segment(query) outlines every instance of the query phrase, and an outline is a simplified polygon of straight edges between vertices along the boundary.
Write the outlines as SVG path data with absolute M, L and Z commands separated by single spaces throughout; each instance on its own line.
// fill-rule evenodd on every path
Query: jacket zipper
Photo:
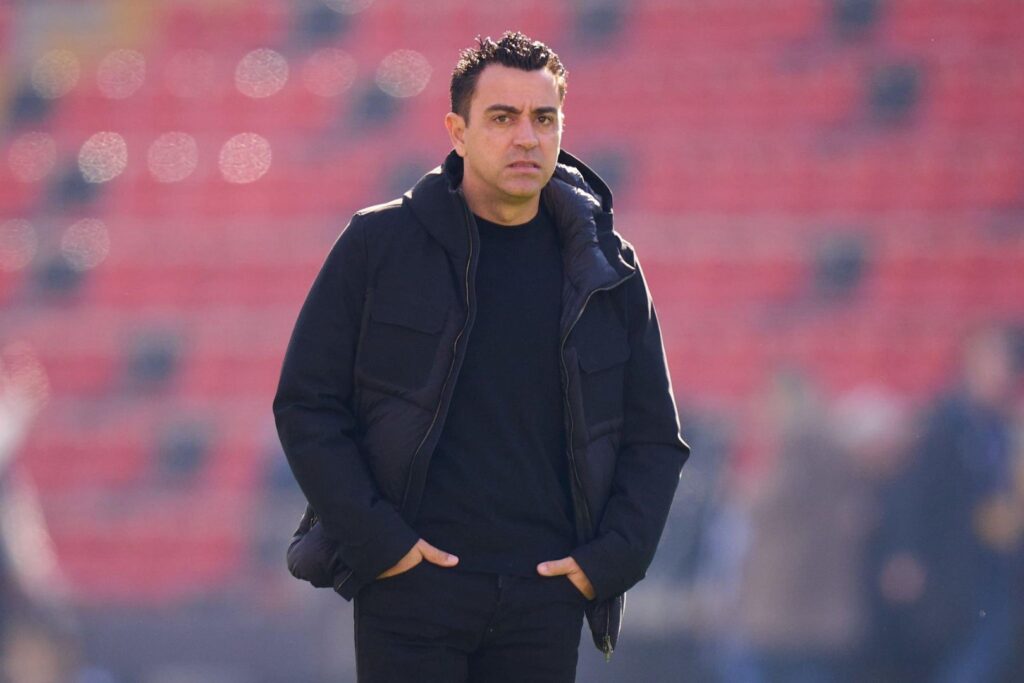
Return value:
M 407 503 L 417 458 L 423 446 L 433 430 L 444 404 L 444 394 L 453 373 L 457 360 L 457 352 L 458 344 L 468 325 L 470 300 L 469 281 L 473 250 L 473 241 L 469 229 L 466 234 L 469 238 L 469 245 L 467 263 L 465 273 L 465 283 L 467 312 L 466 321 L 453 341 L 452 348 L 453 357 L 444 383 L 441 390 L 441 397 L 436 408 L 430 424 L 421 439 L 410 461 L 409 472 L 404 490 L 400 509 L 405 510 Z M 351 577 L 354 571 L 350 569 L 343 580 L 335 586 L 336 593 Z M 469 225 L 468 209 L 466 207 L 467 217 L 467 225 Z
M 560 361 L 565 379 L 565 385 L 563 396 L 569 421 L 569 429 L 567 441 L 567 451 L 574 480 L 581 495 L 581 500 L 588 532 L 593 534 L 592 520 L 586 499 L 582 495 L 583 489 L 573 452 L 573 440 L 574 422 L 568 392 L 568 386 L 569 376 L 564 357 L 565 342 L 584 312 L 588 303 L 595 293 L 612 289 L 620 285 L 632 277 L 632 273 L 609 285 L 591 290 L 588 294 L 574 319 L 562 337 L 560 345 Z
M 574 319 L 562 337 L 560 345 L 560 361 L 565 379 L 565 385 L 563 396 L 569 421 L 569 429 L 567 437 L 567 452 L 572 473 L 579 495 L 587 527 L 588 536 L 594 533 L 592 518 L 583 490 L 573 451 L 573 442 L 574 422 L 569 398 L 568 385 L 569 377 L 564 358 L 565 342 L 584 312 L 588 303 L 595 293 L 612 289 L 624 283 L 633 276 L 634 272 L 609 285 L 591 290 L 588 294 Z M 610 630 L 610 609 L 606 617 L 606 624 L 602 648 L 604 652 L 606 661 L 610 661 L 612 652 Z
M 469 244 L 467 262 L 465 272 L 466 312 L 466 320 L 453 342 L 452 347 L 453 358 L 441 390 L 440 398 L 431 422 L 418 445 L 410 461 L 409 471 L 400 509 L 405 510 L 411 486 L 417 458 L 424 444 L 433 430 L 445 402 L 444 398 L 446 389 L 453 373 L 457 360 L 457 352 L 458 344 L 467 327 L 470 316 L 470 275 L 473 253 L 472 226 L 468 211 L 468 207 L 464 206 L 467 220 Z
M 409 462 L 409 473 L 406 478 L 406 486 L 401 495 L 401 510 L 405 510 L 409 500 L 409 493 L 413 485 L 413 475 L 416 471 L 416 462 L 435 425 L 441 413 L 441 408 L 444 403 L 444 392 L 452 378 L 458 358 L 459 341 L 465 332 L 469 322 L 469 307 L 470 303 L 469 288 L 469 278 L 470 268 L 473 263 L 473 246 L 472 225 L 469 221 L 469 207 L 464 207 L 466 214 L 467 236 L 469 240 L 469 254 L 466 260 L 465 284 L 466 288 L 466 321 L 452 343 L 452 363 L 441 387 L 440 400 L 437 401 L 437 406 L 434 410 L 434 416 L 427 427 Z M 353 571 L 350 567 L 346 576 L 334 589 L 337 593 L 352 576 Z

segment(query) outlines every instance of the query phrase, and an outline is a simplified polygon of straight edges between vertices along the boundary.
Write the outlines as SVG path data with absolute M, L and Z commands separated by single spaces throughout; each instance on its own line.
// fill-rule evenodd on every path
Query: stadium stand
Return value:
M 1024 315 L 1024 240 L 1019 230 L 998 230 L 1024 211 L 1024 41 L 1024 18 L 1016 0 L 982 3 L 924 0 L 882 2 L 642 1 L 577 15 L 571 2 L 479 3 L 449 0 L 438 3 L 381 3 L 358 15 L 343 15 L 284 2 L 160 3 L 134 48 L 145 56 L 145 82 L 130 96 L 112 100 L 97 88 L 97 56 L 83 51 L 78 84 L 62 97 L 43 100 L 12 75 L 31 76 L 13 51 L 4 56 L 6 121 L 0 151 L 7 160 L 19 135 L 33 131 L 50 135 L 58 151 L 57 168 L 41 181 L 24 182 L 9 163 L 0 164 L 0 215 L 36 225 L 36 256 L 28 267 L 0 270 L 1 339 L 31 343 L 48 373 L 54 396 L 22 448 L 23 461 L 41 488 L 63 565 L 82 604 L 119 600 L 157 604 L 194 597 L 227 585 L 248 551 L 250 509 L 258 504 L 271 397 L 290 327 L 324 255 L 354 209 L 388 199 L 446 153 L 447 74 L 458 48 L 475 35 L 519 27 L 558 48 L 570 69 L 565 146 L 614 177 L 620 231 L 639 248 L 662 322 L 678 397 L 685 406 L 737 409 L 774 363 L 796 358 L 835 392 L 875 378 L 914 398 L 932 393 L 950 370 L 955 337 L 975 319 Z M 67 252 L 66 229 L 84 216 L 102 221 L 106 254 L 70 284 L 47 265 Z M 75 164 L 82 144 L 99 131 L 116 131 L 128 147 L 123 172 L 105 183 L 84 183 Z M 247 97 L 234 86 L 239 59 L 258 47 L 276 50 L 289 66 L 285 84 L 267 97 Z M 379 63 L 395 49 L 415 50 L 431 69 L 425 88 L 409 97 L 388 96 L 374 83 Z M 335 97 L 316 96 L 303 84 L 314 49 L 341 49 L 358 64 L 354 83 Z M 177 182 L 161 182 L 149 171 L 149 145 L 169 130 L 190 134 L 197 152 Z M 162 438 L 184 423 L 202 436 L 168 447 L 192 483 L 177 487 L 160 480 Z M 251 143 L 225 171 L 222 146 L 239 133 L 255 133 L 270 145 L 266 159 Z M 0 7 L 0 37 L 20 19 L 17 4 Z M 417 65 L 408 63 L 397 77 L 414 90 Z M 252 182 L 230 182 L 224 174 L 257 172 L 270 163 Z M 59 295 L 37 298 L 39 277 Z M 274 81 L 273 64 L 254 77 Z

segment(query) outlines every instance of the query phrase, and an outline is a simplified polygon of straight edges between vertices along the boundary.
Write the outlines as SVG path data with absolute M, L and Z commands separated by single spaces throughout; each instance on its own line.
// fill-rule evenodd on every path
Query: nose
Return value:
M 538 139 L 531 120 L 527 117 L 521 117 L 517 123 L 515 131 L 514 144 L 517 146 L 527 150 L 534 148 L 538 145 Z

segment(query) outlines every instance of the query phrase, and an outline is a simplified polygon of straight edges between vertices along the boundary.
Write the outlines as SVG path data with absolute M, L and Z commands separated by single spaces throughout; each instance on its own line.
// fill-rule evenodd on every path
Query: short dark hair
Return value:
M 453 71 L 450 85 L 451 111 L 458 114 L 468 121 L 470 101 L 480 74 L 487 65 L 496 64 L 528 71 L 540 70 L 545 68 L 556 77 L 560 101 L 564 100 L 567 84 L 567 73 L 557 54 L 542 42 L 533 40 L 520 32 L 506 31 L 497 43 L 490 38 L 476 37 L 477 46 L 460 51 L 460 58 Z

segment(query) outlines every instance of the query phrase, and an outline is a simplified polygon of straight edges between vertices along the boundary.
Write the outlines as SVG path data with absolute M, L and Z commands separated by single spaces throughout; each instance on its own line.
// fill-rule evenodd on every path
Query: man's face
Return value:
M 448 115 L 446 122 L 456 151 L 464 160 L 463 191 L 478 204 L 509 207 L 535 204 L 541 190 L 553 175 L 560 148 L 562 121 L 561 105 L 555 76 L 546 69 L 527 71 L 494 64 L 485 67 L 479 76 L 469 106 L 469 121 L 454 113 Z

